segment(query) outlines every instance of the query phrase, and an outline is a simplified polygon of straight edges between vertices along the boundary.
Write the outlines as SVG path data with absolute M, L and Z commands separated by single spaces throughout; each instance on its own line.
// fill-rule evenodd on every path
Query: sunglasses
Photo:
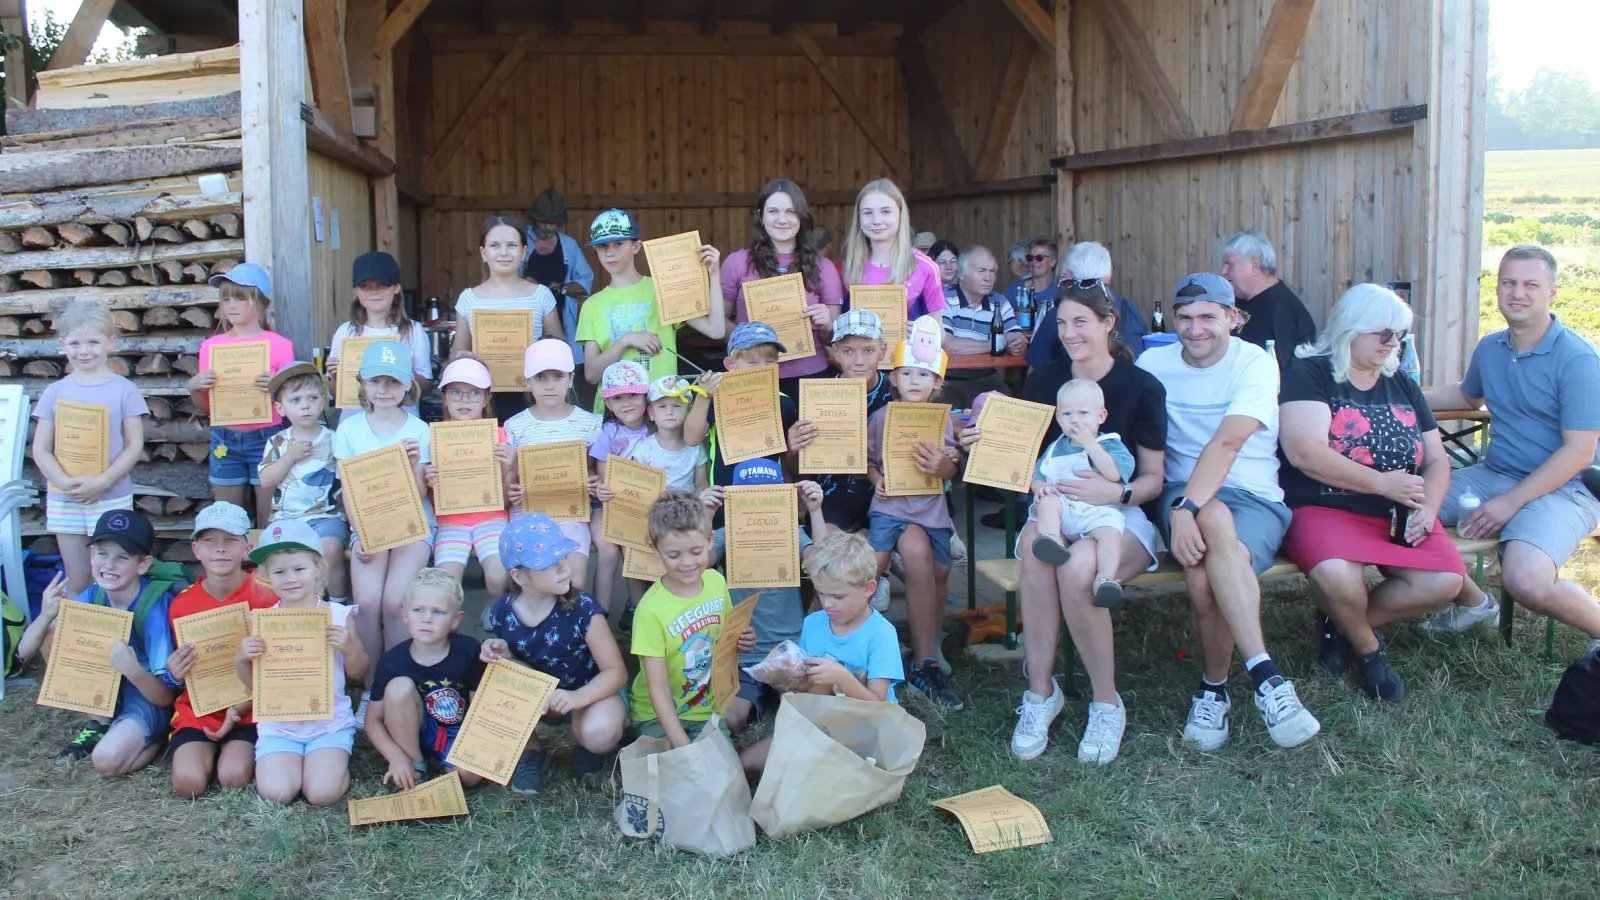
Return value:
M 1027 255 L 1023 258 L 1029 262 L 1034 263 L 1048 261 L 1053 261 L 1053 257 L 1045 255 Z
M 1409 329 L 1403 330 L 1383 329 L 1383 330 L 1371 333 L 1378 337 L 1381 344 L 1387 345 L 1393 343 L 1402 343 L 1409 334 Z

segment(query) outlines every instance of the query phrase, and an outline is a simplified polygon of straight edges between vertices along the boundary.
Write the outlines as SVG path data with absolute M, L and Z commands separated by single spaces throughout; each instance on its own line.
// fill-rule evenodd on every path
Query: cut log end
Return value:
M 229 213 L 220 213 L 210 217 L 210 224 L 228 238 L 238 238 L 242 233 L 242 223 L 240 218 L 237 214 Z
M 166 225 L 161 225 L 153 229 L 149 238 L 151 242 L 162 243 L 180 244 L 186 242 L 184 235 L 176 228 Z
M 144 243 L 149 241 L 155 228 L 154 223 L 148 218 L 143 216 L 135 217 L 134 224 L 134 231 L 137 238 L 140 243 Z
M 22 323 L 17 319 L 13 317 L 5 316 L 7 317 L 0 317 L 0 337 L 16 337 L 20 336 Z
M 183 232 L 195 240 L 209 240 L 211 236 L 211 226 L 204 219 L 192 218 L 184 221 L 180 226 Z
M 174 414 L 171 403 L 164 398 L 156 397 L 146 398 L 146 403 L 151 415 L 158 420 L 171 420 Z
M 213 276 L 223 274 L 231 270 L 242 262 L 242 260 L 234 259 L 224 259 L 211 264 L 210 273 Z
M 51 324 L 43 318 L 31 318 L 22 322 L 20 330 L 25 334 L 42 334 L 50 330 Z
M 129 273 L 131 278 L 135 282 L 152 286 L 159 286 L 167 282 L 162 270 L 154 266 L 146 265 L 142 265 L 134 267 Z
M 188 307 L 178 315 L 184 322 L 198 329 L 210 329 L 214 327 L 214 318 L 208 310 L 198 307 Z
M 178 311 L 170 307 L 154 307 L 143 311 L 142 320 L 145 326 L 154 328 L 175 327 L 179 324 L 179 316 Z
M 33 226 L 24 230 L 21 235 L 21 242 L 24 247 L 30 249 L 52 249 L 56 243 L 55 235 L 51 233 L 49 229 L 38 226 Z
M 79 269 L 72 272 L 72 279 L 75 285 L 82 286 L 93 286 L 96 282 L 98 273 L 94 270 L 90 269 Z
M 112 313 L 114 322 L 119 332 L 124 333 L 141 333 L 144 329 L 143 324 L 138 314 L 128 310 L 117 310 Z
M 204 263 L 196 262 L 182 266 L 183 279 L 191 283 L 204 284 L 208 282 L 210 272 Z M 174 281 L 179 280 L 174 277 Z
M 128 361 L 122 357 L 110 357 L 107 361 L 106 365 L 109 370 L 118 375 L 124 377 L 128 377 L 131 372 Z
M 29 270 L 21 273 L 20 280 L 24 283 L 40 289 L 52 289 L 64 286 L 64 281 L 60 273 L 52 270 Z
M 160 375 L 169 374 L 172 370 L 172 366 L 165 354 L 149 354 L 140 358 L 135 367 L 134 372 L 139 375 Z
M 16 232 L 5 231 L 0 233 L 0 253 L 13 253 L 20 252 L 23 248 L 20 234 Z
M 58 378 L 62 375 L 61 367 L 56 363 L 48 360 L 32 360 L 23 365 L 22 370 L 24 376 Z
M 105 225 L 101 229 L 103 234 L 112 241 L 121 246 L 128 246 L 132 245 L 134 237 L 133 231 L 125 224 L 118 222 L 113 222 Z
M 74 247 L 102 245 L 108 241 L 103 234 L 91 225 L 74 222 L 60 224 L 57 229 L 60 239 Z
M 100 273 L 97 279 L 97 284 L 102 286 L 123 287 L 127 286 L 132 282 L 127 270 L 110 269 Z
M 185 374 L 192 376 L 198 373 L 199 367 L 197 356 L 189 355 L 184 355 L 176 358 L 173 362 L 173 367 Z
M 146 496 L 135 499 L 135 510 L 150 516 L 159 516 L 164 514 L 165 504 L 165 498 Z

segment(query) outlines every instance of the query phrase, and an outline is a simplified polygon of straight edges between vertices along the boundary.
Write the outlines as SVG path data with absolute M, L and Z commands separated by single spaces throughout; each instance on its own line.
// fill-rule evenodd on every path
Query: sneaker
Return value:
M 952 567 L 966 566 L 968 562 L 968 549 L 961 537 L 956 534 L 952 534 L 950 540 L 950 545 L 951 563 Z
M 1495 622 L 1499 617 L 1500 609 L 1497 602 L 1485 592 L 1478 606 L 1472 607 L 1464 607 L 1458 604 L 1450 603 L 1437 613 L 1417 624 L 1417 629 L 1433 634 L 1456 633 L 1465 632 L 1480 624 Z
M 68 763 L 88 758 L 98 744 L 108 731 L 109 725 L 91 720 L 83 725 L 75 738 L 56 754 L 55 761 L 59 763 Z
M 1113 579 L 1100 577 L 1095 580 L 1093 587 L 1093 605 L 1098 608 L 1109 609 L 1120 603 L 1124 595 L 1122 584 Z
M 1078 751 L 1078 761 L 1105 764 L 1112 762 L 1118 756 L 1126 722 L 1126 709 L 1119 696 L 1116 705 L 1096 702 L 1089 703 L 1089 715 Z
M 903 583 L 905 582 L 905 573 L 901 556 L 898 551 L 892 551 L 888 572 Z
M 365 731 L 365 721 L 369 705 L 369 699 L 367 694 L 363 693 L 360 701 L 354 712 L 354 719 L 357 730 Z
M 525 749 L 519 759 L 508 787 L 514 793 L 529 796 L 538 795 L 542 791 L 550 765 L 550 759 L 548 753 L 541 749 Z
M 1182 736 L 1184 741 L 1195 744 L 1203 751 L 1210 752 L 1218 750 L 1228 743 L 1230 732 L 1229 711 L 1232 704 L 1228 699 L 1212 691 L 1203 690 L 1196 693 L 1192 699 L 1191 708 Z
M 627 605 L 621 615 L 617 628 L 618 632 L 623 633 L 631 633 L 634 620 L 635 607 L 631 605 Z
M 1255 696 L 1255 704 L 1260 712 L 1274 742 L 1285 748 L 1295 747 L 1314 737 L 1320 730 L 1320 722 L 1300 703 L 1291 681 L 1275 675 L 1258 689 Z
M 1015 710 L 1019 717 L 1011 738 L 1010 751 L 1017 760 L 1026 761 L 1037 758 L 1047 746 L 1049 727 L 1064 706 L 1064 697 L 1056 680 L 1052 679 L 1051 695 L 1045 699 L 1028 689 L 1023 692 L 1021 705 Z
M 1337 629 L 1329 616 L 1319 614 L 1317 625 L 1317 638 L 1316 657 L 1319 664 L 1331 675 L 1341 675 L 1346 671 L 1353 651 L 1348 641 Z
M 480 624 L 484 632 L 492 634 L 494 630 L 492 623 L 492 615 L 494 603 L 492 601 L 486 604 L 480 616 Z
M 890 583 L 887 576 L 880 576 L 877 581 L 877 586 L 873 595 L 869 602 L 871 608 L 881 613 L 887 612 L 890 604 Z
M 606 760 L 605 755 L 593 753 L 580 745 L 574 749 L 572 760 L 573 771 L 580 777 L 589 777 L 598 775 L 604 771 Z
M 1386 638 L 1381 632 L 1376 632 L 1380 645 L 1378 650 L 1361 658 L 1366 682 L 1365 689 L 1369 696 L 1385 702 L 1397 702 L 1404 698 L 1406 689 L 1403 679 L 1390 663 L 1386 654 Z
M 1038 535 L 1031 544 L 1032 552 L 1036 559 L 1053 566 L 1059 566 L 1065 564 L 1070 558 L 1070 553 L 1067 547 L 1057 538 L 1047 535 Z
M 931 704 L 946 711 L 957 711 L 963 708 L 962 701 L 948 682 L 946 674 L 935 659 L 930 658 L 923 661 L 922 667 L 911 669 L 909 681 L 913 689 L 920 694 Z

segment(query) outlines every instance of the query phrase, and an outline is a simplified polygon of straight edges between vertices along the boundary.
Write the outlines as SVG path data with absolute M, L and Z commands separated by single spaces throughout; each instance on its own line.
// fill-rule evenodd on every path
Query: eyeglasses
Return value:
M 1054 257 L 1046 255 L 1027 255 L 1023 257 L 1026 261 L 1034 263 L 1048 261 L 1053 261 Z
M 1369 333 L 1377 336 L 1381 344 L 1387 345 L 1393 343 L 1402 343 L 1409 334 L 1409 329 L 1403 330 L 1384 329 L 1377 332 Z
M 485 392 L 479 389 L 466 390 L 456 389 L 452 389 L 447 392 L 447 397 L 451 402 L 474 401 L 480 401 L 485 397 Z

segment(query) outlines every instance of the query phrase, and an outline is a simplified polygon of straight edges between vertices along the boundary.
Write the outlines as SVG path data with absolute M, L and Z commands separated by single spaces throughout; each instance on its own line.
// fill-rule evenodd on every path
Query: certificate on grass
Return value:
M 535 340 L 535 323 L 533 310 L 474 311 L 472 325 L 472 351 L 484 361 L 491 374 L 493 392 L 519 392 L 525 390 L 523 371 L 525 353 Z
M 40 705 L 69 710 L 110 719 L 114 713 L 123 676 L 110 662 L 111 650 L 118 641 L 129 641 L 134 619 L 134 612 L 64 600 L 60 605 L 50 655 L 36 702 Z
M 965 831 L 975 854 L 1032 846 L 1052 842 L 1053 838 L 1043 815 L 1036 806 L 1012 794 L 1003 787 L 998 785 L 933 802 L 933 806 L 955 815 Z
M 725 711 L 728 703 L 738 694 L 738 638 L 745 628 L 749 627 L 755 607 L 761 595 L 753 594 L 737 605 L 722 617 L 719 636 L 712 650 L 711 690 L 715 708 L 719 712 Z
M 588 449 L 583 441 L 574 440 L 554 443 L 519 447 L 517 453 L 519 479 L 523 496 L 522 505 L 524 512 L 543 512 L 557 522 L 589 522 L 590 506 L 588 491 Z
M 360 409 L 358 376 L 362 357 L 367 347 L 378 341 L 388 339 L 392 340 L 394 336 L 380 335 L 364 337 L 347 337 L 340 344 L 339 366 L 335 383 L 335 407 L 339 409 Z
M 501 468 L 495 453 L 499 427 L 494 418 L 430 423 L 430 455 L 438 473 L 437 486 L 432 490 L 436 515 L 501 511 L 505 509 L 504 489 Z
M 702 244 L 698 231 L 691 231 L 676 235 L 644 241 L 643 248 L 647 258 L 661 322 L 666 326 L 708 315 L 710 311 L 709 275 L 697 251 Z
M 730 465 L 754 458 L 770 456 L 787 450 L 778 392 L 778 370 L 776 366 L 761 366 L 725 374 L 714 396 L 718 449 L 725 463 Z
M 726 530 L 725 571 L 729 588 L 800 587 L 799 550 L 799 500 L 796 486 L 788 484 L 773 485 L 731 486 L 726 488 L 724 506 Z
M 332 620 L 328 606 L 262 609 L 254 611 L 254 633 L 266 641 L 265 651 L 254 660 L 252 693 L 253 715 L 256 721 L 302 721 L 332 719 L 335 714 L 333 683 L 334 648 L 330 645 L 327 632 Z
M 657 582 L 665 575 L 665 568 L 657 552 L 637 550 L 631 547 L 624 547 L 622 577 L 651 582 Z
M 887 404 L 884 425 L 882 454 L 885 493 L 889 496 L 913 496 L 944 493 L 943 478 L 922 472 L 916 465 L 914 451 L 916 443 L 925 441 L 937 449 L 944 448 L 951 408 L 949 404 L 893 402 Z
M 222 607 L 173 620 L 172 624 L 178 645 L 193 644 L 196 649 L 196 658 L 185 679 L 191 705 L 196 716 L 203 716 L 250 700 L 250 690 L 239 680 L 233 660 L 242 640 L 251 633 L 246 603 L 234 603 Z
M 601 538 L 606 541 L 633 549 L 655 553 L 649 538 L 648 521 L 650 507 L 666 488 L 666 474 L 664 470 L 612 454 L 607 458 L 605 483 L 613 493 L 613 499 L 603 504 Z
M 354 524 L 363 552 L 375 553 L 428 538 L 430 530 L 411 459 L 402 444 L 398 443 L 339 461 L 339 476 L 354 515 Z
M 53 440 L 53 453 L 59 465 L 70 477 L 93 477 L 104 473 L 110 466 L 110 411 L 108 406 L 61 400 L 56 403 Z
M 804 316 L 807 302 L 803 275 L 797 272 L 743 283 L 743 289 L 748 320 L 765 323 L 774 329 L 779 339 L 787 348 L 787 352 L 779 355 L 779 362 L 812 357 L 816 352 L 814 332 L 811 321 Z
M 815 438 L 799 451 L 799 469 L 800 473 L 867 474 L 867 387 L 864 379 L 802 379 L 799 383 L 799 415 L 801 420 L 808 421 L 819 430 Z
M 1032 477 L 1043 437 L 1056 412 L 1053 406 L 1003 396 L 996 391 L 986 400 L 976 422 L 982 436 L 971 449 L 963 481 L 1024 493 L 1030 491 Z
M 387 822 L 467 815 L 468 810 L 459 774 L 452 771 L 444 775 L 418 785 L 408 790 L 389 795 L 350 801 L 348 805 L 349 824 L 353 826 L 377 824 Z
M 905 340 L 907 329 L 907 297 L 904 285 L 853 285 L 848 289 L 851 309 L 864 309 L 877 314 L 881 321 L 886 352 L 879 366 L 880 371 L 893 368 L 892 359 L 896 344 Z
M 210 351 L 209 363 L 216 380 L 209 392 L 210 424 L 214 426 L 258 425 L 271 423 L 274 415 L 270 396 L 266 390 L 257 386 L 258 377 L 270 373 L 270 346 L 266 340 L 216 344 Z
M 529 738 L 548 705 L 551 696 L 561 683 L 552 676 L 501 658 L 487 666 L 446 762 L 501 784 L 509 782 Z

